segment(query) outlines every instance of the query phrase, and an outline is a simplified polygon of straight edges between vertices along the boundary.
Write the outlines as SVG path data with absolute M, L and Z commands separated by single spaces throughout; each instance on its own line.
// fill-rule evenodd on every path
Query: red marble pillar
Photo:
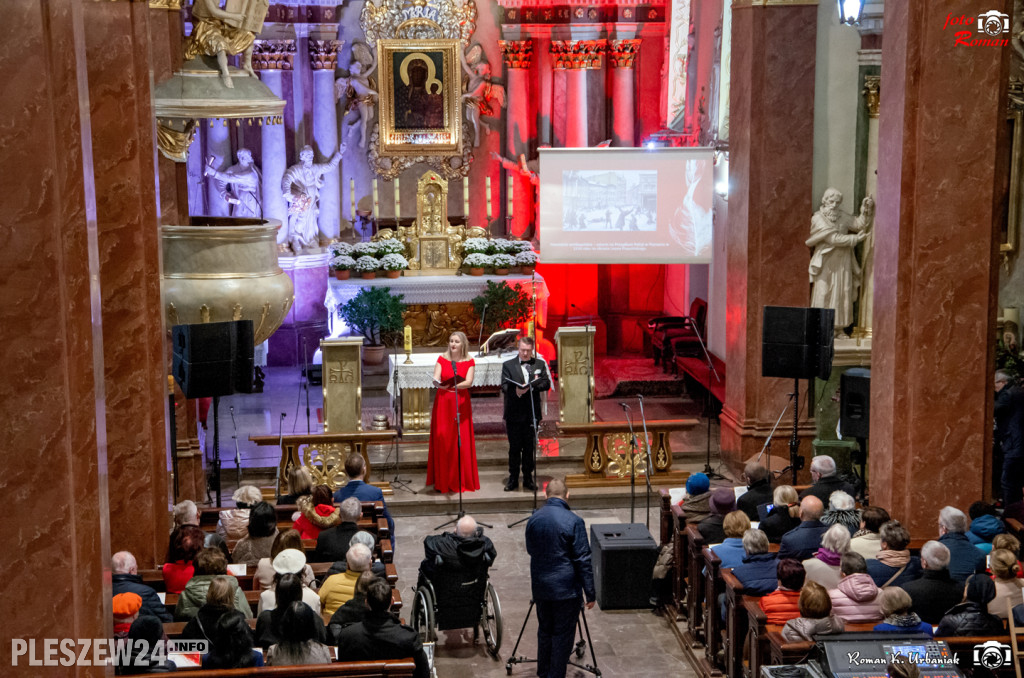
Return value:
M 552 41 L 552 53 L 556 59 L 556 68 L 563 68 L 566 72 L 566 116 L 565 147 L 588 147 L 589 143 L 587 70 L 601 68 L 601 59 L 606 47 L 606 42 L 602 40 L 577 40 L 575 41 Z
M 947 504 L 963 508 L 987 494 L 992 433 L 994 328 L 998 253 L 994 240 L 999 218 L 1000 157 L 1008 157 L 1005 120 L 1009 48 L 956 46 L 955 28 L 944 29 L 946 15 L 962 16 L 964 5 L 947 0 L 918 7 L 915 3 L 885 3 L 876 233 L 869 468 L 871 501 L 909 525 L 912 534 L 924 538 L 935 534 L 938 511 Z M 1001 0 L 984 8 L 1009 13 L 1012 4 Z
M 517 163 L 521 154 L 529 158 L 529 145 L 535 137 L 535 117 L 531 114 L 530 79 L 533 54 L 533 40 L 503 41 L 499 41 L 507 73 L 508 90 L 506 118 L 507 126 L 505 157 Z M 511 222 L 510 235 L 520 238 L 529 231 L 534 219 L 534 193 L 536 189 L 529 177 L 512 170 L 509 174 L 513 182 L 513 218 Z
M 636 57 L 640 49 L 641 39 L 609 40 L 609 60 L 612 67 L 613 80 L 612 87 L 613 116 L 612 123 L 612 146 L 631 147 L 636 145 L 635 141 L 636 125 L 634 67 Z
M 5 676 L 106 676 L 104 667 L 31 668 L 23 654 L 14 665 L 12 639 L 35 639 L 37 660 L 41 658 L 43 638 L 108 638 L 112 627 L 109 575 L 109 527 L 107 523 L 107 466 L 103 390 L 103 359 L 96 218 L 82 3 L 67 0 L 27 1 L 5 5 L 0 56 L 6 96 L 0 98 L 0 117 L 4 122 L 4 141 L 0 146 L 0 191 L 4 197 L 3 246 L 0 250 L 0 340 L 4 357 L 4 374 L 0 382 L 0 411 L 4 412 L 4 470 L 0 477 L 0 491 L 5 498 L 0 540 L 6 551 L 0 600 L 4 618 L 0 633 Z
M 726 397 L 721 418 L 722 457 L 735 469 L 760 450 L 764 440 L 785 405 L 793 381 L 761 377 L 762 307 L 766 305 L 806 306 L 809 300 L 807 235 L 813 210 L 811 203 L 815 50 L 817 6 L 783 0 L 769 5 L 735 4 L 733 10 L 731 83 L 730 192 L 728 213 L 727 264 L 728 275 L 726 357 L 727 364 Z M 814 428 L 805 418 L 800 427 L 801 454 L 809 459 Z M 788 429 L 776 438 L 776 453 L 784 453 Z M 806 392 L 800 402 L 801 418 L 807 417 Z

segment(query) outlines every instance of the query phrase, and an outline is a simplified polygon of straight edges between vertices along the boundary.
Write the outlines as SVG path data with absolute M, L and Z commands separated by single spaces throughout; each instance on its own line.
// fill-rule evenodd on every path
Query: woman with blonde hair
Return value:
M 781 485 L 775 488 L 773 495 L 773 506 L 764 520 L 759 523 L 759 529 L 765 532 L 771 543 L 779 543 L 783 535 L 800 524 L 799 509 L 799 498 L 795 488 L 789 485 Z
M 436 491 L 445 493 L 460 491 L 472 491 L 479 490 L 479 485 L 469 389 L 473 385 L 475 364 L 469 353 L 469 344 L 466 335 L 460 331 L 455 331 L 449 338 L 447 351 L 439 357 L 434 368 L 433 383 L 437 391 L 432 408 L 426 485 L 433 485 Z M 459 420 L 456 426 L 456 411 Z
M 1008 619 L 1009 602 L 1013 605 L 1017 605 L 1021 601 L 1024 588 L 1024 581 L 1018 578 L 1020 567 L 1016 557 L 1012 551 L 1005 549 L 994 549 L 990 555 L 990 568 L 992 572 L 995 586 L 996 596 L 988 605 L 988 613 L 1003 619 Z

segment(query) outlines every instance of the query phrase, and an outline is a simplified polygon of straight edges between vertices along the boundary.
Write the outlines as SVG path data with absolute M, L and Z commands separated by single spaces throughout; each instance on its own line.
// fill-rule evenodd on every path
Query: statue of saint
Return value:
M 875 202 L 873 196 L 868 195 L 863 199 L 858 219 L 863 223 L 866 236 L 863 242 L 861 261 L 861 270 L 862 282 L 859 296 L 858 317 L 857 327 L 863 332 L 871 330 L 872 326 L 873 307 L 874 263 L 874 239 L 875 232 L 873 226 L 875 211 Z
M 221 80 L 226 88 L 234 88 L 228 69 L 227 56 L 242 54 L 239 65 L 250 77 L 256 77 L 251 64 L 255 36 L 262 30 L 263 22 L 269 9 L 269 0 L 252 0 L 248 2 L 228 2 L 224 9 L 220 8 L 218 0 L 195 0 L 192 6 L 193 31 L 186 40 L 184 59 L 188 61 L 200 55 L 216 56 Z
M 318 208 L 319 191 L 323 183 L 323 175 L 337 167 L 346 148 L 343 144 L 326 163 L 313 163 L 314 153 L 312 147 L 308 145 L 304 146 L 300 153 L 300 163 L 289 167 L 283 175 L 281 189 L 284 197 L 288 204 L 288 227 L 287 240 L 293 252 L 298 255 L 304 249 L 317 247 L 319 243 Z
M 853 303 L 857 298 L 861 272 L 855 256 L 855 246 L 867 237 L 866 215 L 856 218 L 840 210 L 843 195 L 836 188 L 828 188 L 822 197 L 820 209 L 812 216 L 811 233 L 805 244 L 813 249 L 809 269 L 809 275 L 812 285 L 811 306 L 835 309 L 834 327 L 837 335 L 854 322 Z
M 204 176 L 213 176 L 219 193 L 226 202 L 231 205 L 231 216 L 236 217 L 262 219 L 261 174 L 253 163 L 252 154 L 248 149 L 240 148 L 236 154 L 238 163 L 221 172 L 212 167 L 213 159 L 212 155 L 204 169 Z

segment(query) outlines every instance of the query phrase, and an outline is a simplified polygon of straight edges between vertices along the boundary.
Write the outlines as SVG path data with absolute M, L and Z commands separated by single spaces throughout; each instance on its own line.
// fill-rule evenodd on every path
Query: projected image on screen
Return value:
M 712 211 L 710 205 L 704 206 L 694 198 L 700 186 L 703 165 L 701 160 L 687 160 L 685 164 L 686 191 L 680 203 L 676 208 L 669 222 L 669 234 L 687 255 L 698 256 L 704 254 L 710 249 L 712 240 Z
M 618 170 L 606 171 L 571 170 L 562 172 L 563 190 L 563 231 L 654 231 L 657 227 L 657 171 Z

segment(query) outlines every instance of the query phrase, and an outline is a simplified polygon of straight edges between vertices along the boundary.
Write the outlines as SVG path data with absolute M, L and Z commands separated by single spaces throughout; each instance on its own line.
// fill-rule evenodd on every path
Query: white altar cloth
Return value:
M 397 357 L 399 391 L 406 389 L 434 389 L 432 382 L 434 367 L 441 353 L 424 353 L 412 354 L 413 365 L 403 364 L 406 358 L 405 353 L 400 353 Z M 514 348 L 501 353 L 480 357 L 472 356 L 475 363 L 474 380 L 474 387 L 487 386 L 500 386 L 501 380 L 502 364 L 516 355 Z M 388 393 L 394 398 L 394 372 L 396 365 L 396 356 L 392 355 L 389 358 L 389 368 Z

